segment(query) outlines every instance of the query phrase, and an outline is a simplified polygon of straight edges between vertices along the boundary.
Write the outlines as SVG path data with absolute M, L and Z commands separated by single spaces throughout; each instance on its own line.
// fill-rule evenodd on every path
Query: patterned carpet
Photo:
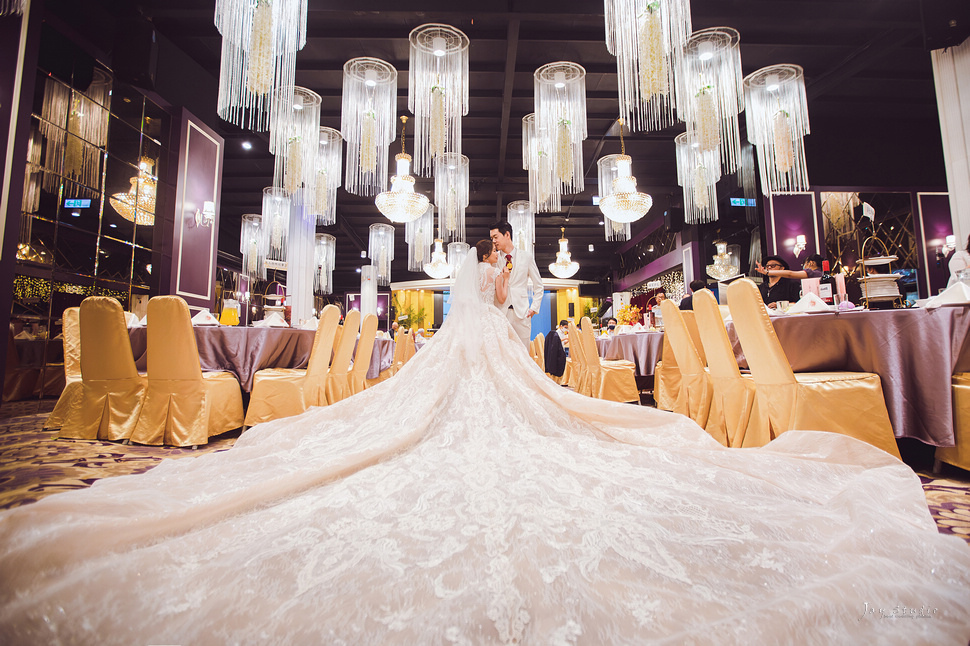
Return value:
M 85 488 L 101 478 L 147 471 L 166 458 L 179 459 L 231 448 L 238 436 L 238 430 L 212 439 L 207 446 L 194 450 L 189 449 L 127 445 L 110 442 L 54 439 L 55 433 L 43 431 L 43 424 L 55 400 L 10 402 L 0 407 L 0 510 L 30 503 L 48 495 L 71 489 Z M 941 533 L 958 535 L 970 544 L 970 473 L 944 464 L 941 473 L 919 472 L 929 509 Z

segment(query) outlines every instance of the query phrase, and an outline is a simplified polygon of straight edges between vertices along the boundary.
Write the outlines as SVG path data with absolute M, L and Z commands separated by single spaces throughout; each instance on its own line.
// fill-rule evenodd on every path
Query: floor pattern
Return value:
M 72 489 L 84 488 L 103 478 L 147 471 L 167 458 L 181 459 L 231 448 L 238 436 L 238 431 L 211 438 L 209 444 L 198 449 L 128 445 L 106 441 L 57 440 L 55 432 L 43 430 L 43 424 L 54 404 L 52 400 L 7 403 L 0 407 L 0 510 L 31 503 L 45 496 Z M 957 535 L 970 543 L 970 473 L 944 464 L 942 473 L 918 472 L 929 509 L 941 533 Z

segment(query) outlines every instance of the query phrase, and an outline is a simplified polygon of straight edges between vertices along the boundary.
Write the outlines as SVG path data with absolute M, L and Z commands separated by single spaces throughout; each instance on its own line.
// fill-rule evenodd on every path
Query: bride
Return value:
M 0 643 L 52 643 L 591 644 L 650 643 L 787 644 L 878 643 L 967 644 L 970 628 L 970 548 L 958 538 L 937 534 L 916 475 L 897 459 L 851 438 L 821 432 L 788 432 L 762 449 L 725 449 L 687 418 L 653 409 L 594 400 L 557 387 L 531 360 L 493 302 L 508 278 L 487 262 L 494 257 L 486 242 L 458 273 L 451 312 L 440 332 L 392 379 L 338 404 L 258 426 L 243 434 L 231 450 L 190 459 L 168 460 L 145 474 L 100 480 L 88 489 L 64 493 L 0 514 Z

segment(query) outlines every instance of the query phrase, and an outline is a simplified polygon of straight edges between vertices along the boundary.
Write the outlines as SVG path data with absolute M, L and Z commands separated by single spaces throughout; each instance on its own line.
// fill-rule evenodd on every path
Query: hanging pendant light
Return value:
M 677 163 L 678 184 L 683 187 L 684 212 L 686 223 L 692 224 L 715 221 L 718 217 L 716 183 L 721 176 L 720 158 L 717 150 L 702 151 L 699 143 L 690 141 L 689 133 L 685 132 L 675 137 L 675 152 Z
M 512 229 L 512 240 L 516 249 L 523 249 L 532 254 L 535 242 L 535 218 L 530 201 L 515 201 L 507 204 L 507 219 Z
M 391 274 L 391 265 L 394 258 L 394 227 L 388 224 L 379 223 L 370 225 L 369 229 L 368 256 L 371 260 L 371 264 L 375 267 L 376 279 L 379 285 L 386 286 L 390 284 Z
M 468 114 L 468 54 L 469 40 L 463 32 L 447 25 L 427 24 L 415 28 L 409 35 L 410 49 L 408 107 L 415 117 L 414 170 L 417 175 L 427 177 L 433 172 L 435 158 L 446 153 L 461 154 L 461 116 Z
M 110 205 L 124 218 L 140 226 L 153 226 L 154 222 L 156 202 L 157 180 L 152 173 L 154 168 L 154 161 L 147 157 L 141 157 L 138 174 L 130 179 L 130 188 L 128 192 L 116 193 L 109 198 Z
M 568 239 L 565 238 L 564 227 L 561 227 L 562 236 L 559 241 L 559 249 L 555 262 L 549 265 L 549 271 L 555 276 L 562 279 L 569 278 L 576 274 L 579 268 L 579 264 L 571 259 L 571 255 L 568 249 Z
M 222 43 L 217 111 L 221 118 L 242 128 L 257 131 L 267 131 L 274 100 L 273 91 L 295 84 L 296 54 L 306 43 L 307 0 L 216 0 L 214 23 L 222 37 Z
M 242 273 L 253 282 L 257 280 L 265 280 L 266 276 L 265 263 L 265 253 L 262 246 L 262 235 L 261 226 L 262 218 L 261 214 L 244 214 L 241 219 L 240 250 L 242 257 Z
M 468 244 L 464 242 L 452 242 L 447 245 L 447 261 L 451 269 L 451 276 L 454 277 L 467 257 L 470 249 Z
M 387 186 L 388 147 L 395 137 L 395 130 L 397 87 L 397 70 L 387 62 L 374 58 L 362 57 L 349 60 L 344 66 L 341 117 L 341 133 L 347 144 L 347 155 L 344 184 L 347 192 L 361 196 L 375 196 Z
M 22 15 L 25 4 L 25 0 L 0 0 L 0 16 L 11 15 Z
M 619 241 L 627 241 L 631 239 L 631 227 L 630 223 L 618 222 L 611 220 L 604 215 L 604 229 L 605 239 L 612 242 Z
M 809 190 L 809 185 L 804 146 L 804 136 L 810 132 L 806 93 L 802 68 L 798 65 L 782 64 L 762 68 L 744 78 L 747 132 L 749 141 L 756 146 L 762 191 L 768 195 Z
M 262 215 L 262 222 L 261 226 L 262 236 L 261 248 L 264 254 L 264 261 L 267 268 L 280 269 L 286 269 L 287 247 L 290 224 L 290 199 L 283 189 L 272 187 L 263 188 Z
M 440 154 L 435 161 L 435 199 L 438 206 L 441 237 L 445 240 L 465 241 L 465 211 L 469 203 L 469 159 L 461 153 L 449 153 Z
M 731 255 L 727 250 L 727 244 L 724 242 L 715 242 L 716 253 L 713 257 L 714 263 L 706 266 L 706 274 L 715 280 L 722 281 L 738 275 L 738 267 L 732 262 Z
M 274 105 L 271 113 L 269 150 L 274 156 L 274 186 L 283 189 L 294 202 L 311 207 L 315 199 L 315 184 L 319 141 L 321 96 L 305 88 L 288 86 L 281 88 L 274 93 Z
M 633 131 L 656 131 L 670 126 L 678 121 L 677 112 L 680 105 L 675 88 L 679 81 L 679 56 L 691 33 L 690 0 L 604 0 L 607 50 L 616 57 L 620 114 Z
M 392 222 L 399 223 L 405 223 L 418 218 L 428 209 L 429 198 L 422 194 L 414 192 L 415 179 L 410 174 L 410 168 L 411 156 L 405 152 L 405 126 L 408 118 L 402 115 L 401 120 L 402 124 L 401 137 L 402 152 L 395 157 L 397 164 L 397 173 L 391 179 L 391 190 L 380 193 L 375 199 L 375 203 L 379 211 Z
M 320 127 L 318 149 L 315 168 L 316 172 L 316 177 L 314 185 L 314 199 L 312 203 L 311 214 L 316 215 L 316 224 L 326 226 L 333 225 L 336 221 L 336 190 L 341 185 L 342 165 L 342 138 L 338 130 L 326 127 Z
M 628 223 L 636 221 L 643 217 L 652 206 L 653 201 L 651 195 L 637 191 L 636 180 L 632 175 L 632 158 L 625 154 L 625 145 L 623 137 L 623 118 L 618 121 L 620 128 L 621 154 L 605 156 L 598 161 L 600 196 L 599 208 L 611 221 Z
M 555 162 L 552 147 L 552 141 L 545 129 L 541 128 L 537 122 L 535 112 L 525 115 L 522 120 L 523 134 L 523 169 L 528 170 L 530 201 L 536 212 L 561 212 L 562 187 L 556 176 Z
M 536 123 L 539 130 L 549 134 L 552 143 L 552 157 L 556 179 L 561 185 L 563 193 L 574 194 L 584 192 L 582 143 L 587 137 L 585 68 L 573 62 L 554 62 L 538 68 L 534 74 L 534 88 Z
M 738 128 L 738 115 L 744 108 L 739 40 L 739 33 L 731 27 L 717 27 L 694 32 L 689 38 L 682 57 L 683 72 L 680 77 L 679 90 L 681 94 L 678 104 L 686 122 L 691 140 L 698 143 L 702 152 L 719 151 L 723 173 L 736 173 L 740 167 L 740 138 Z
M 418 272 L 422 271 L 425 263 L 429 260 L 433 236 L 434 204 L 429 204 L 424 214 L 418 218 L 405 224 L 405 239 L 408 246 L 408 271 Z
M 335 237 L 325 233 L 316 233 L 315 253 L 314 292 L 321 295 L 331 294 L 333 290 L 332 275 L 335 265 Z
M 434 241 L 434 251 L 432 252 L 430 262 L 424 264 L 423 269 L 426 274 L 435 279 L 441 279 L 448 278 L 451 274 L 452 269 L 448 262 L 447 256 L 443 248 L 443 242 L 441 238 L 441 212 L 439 208 L 439 235 Z

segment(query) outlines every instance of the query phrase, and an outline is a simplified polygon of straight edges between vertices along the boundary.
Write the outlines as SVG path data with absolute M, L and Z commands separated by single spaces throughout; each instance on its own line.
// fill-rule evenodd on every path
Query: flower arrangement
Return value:
M 620 325 L 634 325 L 641 321 L 641 312 L 640 308 L 634 305 L 625 305 L 619 309 L 616 316 L 617 320 Z

